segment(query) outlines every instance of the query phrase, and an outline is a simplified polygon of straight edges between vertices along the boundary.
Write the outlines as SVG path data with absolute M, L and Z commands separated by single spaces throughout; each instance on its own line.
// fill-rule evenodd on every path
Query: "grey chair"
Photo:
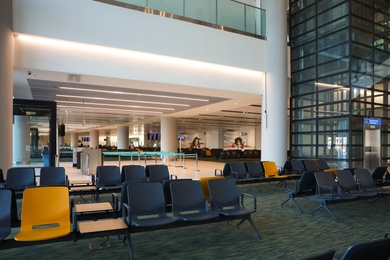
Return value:
M 358 183 L 358 187 L 360 191 L 371 192 L 376 192 L 380 195 L 384 196 L 388 196 L 390 195 L 390 191 L 388 190 L 382 190 L 376 187 L 376 184 L 370 173 L 368 169 L 355 169 L 354 171 Z
M 377 184 L 378 185 L 380 185 L 387 184 L 385 183 L 389 181 L 385 178 L 387 171 L 387 166 L 380 166 L 375 168 L 371 175 L 374 180 Z
M 0 189 L 0 240 L 2 240 L 10 234 L 11 230 L 11 217 L 12 197 L 12 191 L 9 189 Z
M 155 181 L 162 183 L 164 181 L 162 180 L 171 179 L 175 176 L 169 174 L 169 170 L 167 165 L 160 164 L 156 164 L 154 165 L 147 165 L 148 173 L 148 180 Z
M 175 181 L 175 180 L 170 183 L 171 188 L 172 206 L 172 212 L 175 217 L 182 221 L 205 221 L 219 217 L 218 213 L 213 211 L 209 211 L 208 204 L 204 197 L 202 186 L 200 182 L 195 180 L 187 180 Z
M 42 186 L 68 186 L 68 181 L 67 176 L 65 172 L 65 168 L 63 167 L 42 167 L 40 171 L 40 181 L 39 185 Z
M 17 198 L 21 198 L 23 194 L 23 191 L 28 187 L 32 187 L 36 186 L 35 173 L 35 169 L 33 168 L 23 168 L 25 167 L 17 168 L 16 167 L 8 169 L 7 173 L 7 177 L 5 183 L 5 187 L 14 189 Z
M 317 200 L 321 204 L 311 212 L 311 216 L 315 212 L 322 208 L 323 208 L 333 217 L 336 222 L 338 222 L 337 218 L 332 211 L 328 208 L 328 204 L 338 202 L 344 201 L 348 201 L 356 199 L 359 197 L 357 194 L 343 194 L 339 192 L 339 188 L 337 182 L 335 181 L 331 172 L 315 172 L 314 175 L 316 180 L 317 186 L 316 190 Z
M 336 172 L 336 176 L 341 190 L 343 193 L 354 194 L 355 194 L 362 197 L 373 197 L 378 195 L 378 192 L 374 190 L 373 191 L 365 190 L 360 190 L 358 189 L 358 185 L 353 176 L 350 170 L 340 170 Z
M 317 158 L 317 166 L 319 171 L 323 171 L 331 168 L 329 166 L 325 159 L 323 159 L 319 158 L 318 160 Z
M 301 160 L 293 159 L 295 160 L 291 160 L 292 172 L 293 173 L 297 174 L 301 174 L 305 171 L 305 167 L 302 160 Z
M 357 243 L 350 246 L 343 255 L 338 259 L 345 260 L 354 260 L 377 259 L 389 259 L 390 255 L 390 238 L 385 238 L 366 242 Z
M 331 249 L 324 252 L 301 259 L 302 260 L 334 260 L 335 250 L 333 249 Z
M 269 186 L 270 184 L 270 183 L 269 179 L 265 178 L 264 171 L 262 165 L 260 161 L 249 161 L 245 163 L 247 169 L 248 177 L 252 179 L 255 179 L 261 182 L 264 181 L 268 182 Z
M 122 182 L 129 181 L 142 181 L 147 180 L 146 172 L 145 171 L 145 167 L 141 165 L 126 165 L 122 166 L 121 176 L 122 178 Z
M 231 177 L 237 180 L 243 179 L 247 179 L 248 177 L 248 173 L 245 164 L 242 162 L 231 162 L 233 163 L 229 163 L 230 169 L 230 177 Z
M 305 167 L 305 171 L 310 171 L 314 172 L 319 171 L 318 167 L 316 163 L 313 159 L 306 159 L 302 161 L 304 162 L 303 163 Z
M 105 193 L 116 192 L 120 192 L 122 187 L 122 178 L 121 176 L 119 167 L 115 166 L 97 166 L 96 171 L 96 192 L 97 190 L 96 199 L 98 201 L 100 201 L 99 194 Z
M 257 239 L 260 239 L 260 234 L 256 227 L 251 218 L 251 214 L 256 213 L 256 197 L 245 193 L 240 193 L 237 187 L 235 180 L 231 178 L 223 178 L 219 179 L 213 179 L 208 181 L 208 184 L 210 196 L 210 203 L 212 210 L 218 212 L 219 214 L 228 218 L 234 218 L 241 219 L 237 225 L 238 228 L 246 219 L 250 223 L 256 235 Z M 244 197 L 246 196 L 252 198 L 253 202 L 253 208 L 248 208 L 244 206 Z
M 127 190 L 128 202 L 123 204 L 123 209 L 127 216 L 129 211 L 131 218 L 130 222 L 133 226 L 138 227 L 153 227 L 171 224 L 177 221 L 177 217 L 171 217 L 166 214 L 166 211 L 164 195 L 161 183 L 157 182 L 149 181 L 147 182 L 129 182 L 127 186 Z M 151 216 L 146 218 L 145 216 Z
M 312 196 L 316 194 L 316 180 L 314 174 L 314 172 L 303 172 L 300 179 L 295 181 L 293 186 L 292 186 L 288 184 L 292 181 L 285 180 L 283 186 L 285 190 L 288 194 L 288 198 L 281 203 L 281 208 L 286 202 L 291 201 L 295 204 L 298 209 L 298 212 L 301 213 L 303 212 L 301 207 L 299 205 L 295 199 L 295 198 Z

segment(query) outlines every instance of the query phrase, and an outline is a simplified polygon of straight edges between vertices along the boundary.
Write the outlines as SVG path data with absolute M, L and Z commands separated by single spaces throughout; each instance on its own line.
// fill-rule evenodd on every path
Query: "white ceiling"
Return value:
M 261 96 L 257 95 L 239 92 L 239 85 L 236 92 L 211 89 L 197 89 L 196 87 L 172 85 L 148 82 L 127 82 L 122 86 L 113 80 L 106 78 L 100 80 L 103 84 L 92 84 L 80 83 L 80 79 L 88 76 L 80 75 L 61 75 L 47 71 L 38 71 L 15 69 L 14 78 L 15 85 L 14 96 L 19 99 L 30 99 L 57 102 L 57 111 L 58 123 L 65 123 L 67 132 L 75 131 L 85 133 L 92 129 L 98 129 L 103 134 L 116 134 L 117 127 L 121 125 L 129 125 L 130 134 L 141 134 L 142 132 L 159 131 L 160 125 L 160 118 L 164 116 L 172 116 L 178 119 L 178 131 L 183 132 L 232 129 L 242 129 L 260 127 L 261 117 Z M 42 126 L 42 122 L 35 119 L 32 123 Z M 128 86 L 133 84 L 133 88 Z

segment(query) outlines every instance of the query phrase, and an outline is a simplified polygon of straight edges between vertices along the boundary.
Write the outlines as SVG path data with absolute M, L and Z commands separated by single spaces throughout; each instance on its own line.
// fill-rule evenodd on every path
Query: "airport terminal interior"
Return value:
M 0 164 L 0 258 L 15 259 L 107 259 L 390 259 L 390 228 L 388 224 L 390 189 L 390 0 L 188 0 L 166 1 L 131 0 L 5 0 L 0 3 L 0 55 L 3 61 L 0 67 L 0 138 L 3 148 Z

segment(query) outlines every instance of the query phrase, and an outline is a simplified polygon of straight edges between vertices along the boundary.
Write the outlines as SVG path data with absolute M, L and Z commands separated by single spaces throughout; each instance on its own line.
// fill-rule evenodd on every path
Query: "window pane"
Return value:
M 341 31 L 325 36 L 327 37 L 320 38 L 318 41 L 318 48 L 319 50 L 326 49 L 333 46 L 341 44 L 347 42 L 349 38 L 348 31 L 347 29 Z
M 318 74 L 320 77 L 330 75 L 328 74 L 332 74 L 341 73 L 347 71 L 349 63 L 347 59 L 343 60 L 339 60 L 322 65 L 318 66 Z
M 334 88 L 336 89 L 331 89 L 327 91 L 318 93 L 318 102 L 325 102 L 323 103 L 329 102 L 333 102 L 345 100 L 349 100 L 349 89 L 343 88 Z
M 293 109 L 291 112 L 291 116 L 293 120 L 304 119 L 308 119 L 315 118 L 316 116 L 316 107 L 304 107 L 306 108 Z
M 337 19 L 347 14 L 348 10 L 348 4 L 346 3 L 344 3 L 321 14 L 317 16 L 317 26 L 319 26 L 319 27 L 329 22 Z
M 297 133 L 306 132 L 315 132 L 316 130 L 316 121 L 314 120 L 304 120 L 306 121 L 301 121 L 295 122 L 292 126 L 292 132 L 299 132 Z M 300 138 L 298 134 L 296 138 Z
M 363 31 L 356 29 L 352 28 L 351 33 L 352 31 L 352 40 L 357 42 L 363 44 L 371 46 L 373 45 L 373 37 L 372 33 L 368 33 L 367 31 Z
M 301 70 L 305 68 L 311 67 L 316 65 L 316 56 L 314 53 L 313 55 L 307 56 L 301 59 L 296 60 L 291 62 L 291 70 L 294 71 Z
M 348 49 L 349 51 L 348 44 L 349 43 L 344 43 L 346 44 L 341 45 L 322 51 L 318 53 L 318 62 L 319 64 L 323 63 L 337 59 L 341 59 L 345 58 L 348 54 Z
M 298 96 L 300 97 L 295 97 L 294 101 L 292 105 L 292 108 L 299 107 L 314 106 L 317 104 L 316 99 L 316 98 L 315 94 L 307 94 L 309 95 Z
M 313 81 L 309 82 L 308 82 L 297 84 L 293 86 L 292 87 L 292 91 L 291 95 L 294 96 L 303 94 L 308 93 L 314 92 L 315 90 L 315 82 Z
M 312 68 L 296 72 L 294 77 L 292 78 L 292 82 L 295 83 L 302 81 L 305 81 L 313 79 L 316 77 L 316 67 Z
M 310 31 L 314 29 L 315 27 L 315 18 L 312 18 L 300 24 L 291 28 L 291 34 L 290 34 L 293 38 Z
M 298 15 L 292 17 L 290 21 L 290 24 L 293 26 L 299 23 L 307 20 L 315 15 L 315 5 L 312 6 L 305 9 Z
M 304 45 L 294 48 L 291 53 L 291 58 L 292 60 L 315 53 L 316 51 L 316 46 L 314 41 L 309 43 L 308 43 Z

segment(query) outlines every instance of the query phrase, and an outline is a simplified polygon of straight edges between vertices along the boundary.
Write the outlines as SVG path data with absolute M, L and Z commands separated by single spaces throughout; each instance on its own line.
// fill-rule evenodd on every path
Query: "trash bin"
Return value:
M 43 166 L 45 167 L 49 167 L 50 165 L 50 155 L 44 155 L 42 156 L 43 160 Z

